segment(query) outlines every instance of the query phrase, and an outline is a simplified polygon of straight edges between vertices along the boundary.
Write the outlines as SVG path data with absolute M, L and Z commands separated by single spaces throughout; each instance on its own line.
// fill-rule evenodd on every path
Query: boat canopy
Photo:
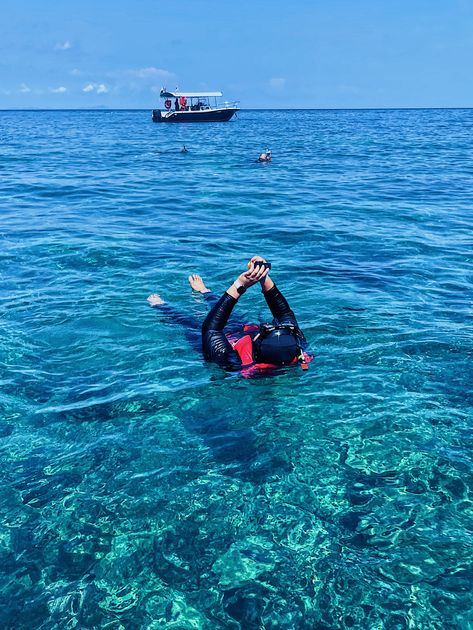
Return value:
M 222 92 L 199 92 L 167 91 L 166 89 L 162 89 L 160 93 L 160 98 L 174 98 L 185 97 L 189 98 L 210 97 L 221 97 L 223 96 Z

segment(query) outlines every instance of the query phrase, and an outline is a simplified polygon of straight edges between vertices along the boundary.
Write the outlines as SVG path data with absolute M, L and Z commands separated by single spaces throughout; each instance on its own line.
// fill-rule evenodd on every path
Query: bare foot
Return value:
M 203 280 L 200 275 L 196 274 L 193 274 L 189 276 L 188 280 L 190 285 L 193 290 L 202 293 L 210 292 L 210 289 L 207 288 L 204 283 Z
M 147 300 L 151 306 L 155 306 L 164 304 L 166 302 L 157 294 L 151 294 L 147 299 Z

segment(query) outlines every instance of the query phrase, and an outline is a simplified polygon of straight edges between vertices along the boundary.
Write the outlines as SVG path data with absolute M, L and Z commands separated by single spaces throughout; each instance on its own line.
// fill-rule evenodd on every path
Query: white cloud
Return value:
M 54 48 L 55 50 L 62 51 L 68 50 L 72 48 L 72 45 L 70 41 L 69 40 L 65 40 L 67 41 L 57 43 Z
M 90 93 L 94 92 L 98 94 L 104 94 L 109 92 L 109 88 L 103 83 L 98 84 L 96 83 L 87 83 L 89 84 L 85 85 L 82 91 L 86 93 Z
M 271 78 L 269 81 L 269 86 L 272 88 L 277 90 L 281 90 L 285 88 L 286 83 L 286 79 L 281 77 L 274 77 L 276 78 Z
M 70 74 L 73 76 L 81 76 L 83 74 L 82 71 L 76 68 L 75 68 L 71 70 Z
M 158 85 L 162 86 L 169 82 L 174 82 L 176 78 L 175 73 L 162 68 L 151 66 L 140 68 L 124 68 L 108 71 L 103 76 L 109 82 L 106 84 L 90 82 L 98 93 L 118 93 L 124 91 L 136 93 L 142 93 L 147 91 Z
M 59 86 L 61 87 L 54 88 L 50 88 L 49 92 L 59 94 L 61 93 L 65 93 L 67 90 L 67 88 L 63 86 Z
M 153 67 L 147 67 L 145 68 L 128 70 L 127 73 L 131 76 L 141 79 L 145 79 L 168 78 L 174 76 L 174 74 L 164 69 Z
M 25 94 L 31 92 L 31 88 L 29 88 L 29 86 L 24 83 L 22 83 L 19 88 L 17 92 Z

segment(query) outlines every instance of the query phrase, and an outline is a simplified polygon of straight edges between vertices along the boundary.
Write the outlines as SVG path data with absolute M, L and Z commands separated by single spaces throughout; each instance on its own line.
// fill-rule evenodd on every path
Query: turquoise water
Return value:
M 3 479 L 0 489 L 0 627 L 19 629 L 319 629 L 367 628 L 371 630 L 473 628 L 473 457 L 472 452 L 473 110 L 394 110 L 390 111 L 246 111 L 231 123 L 194 126 L 152 125 L 149 112 L 0 112 L 0 465 Z M 253 254 L 261 254 L 273 263 L 273 276 L 294 309 L 316 356 L 307 374 L 295 369 L 271 378 L 247 380 L 205 364 L 179 325 L 147 306 L 146 297 L 156 291 L 177 308 L 202 320 L 206 304 L 188 288 L 187 274 L 199 272 L 215 292 L 223 292 Z M 269 319 L 257 289 L 244 295 L 236 309 L 247 321 Z M 274 151 L 272 164 L 256 164 L 255 158 L 266 145 Z

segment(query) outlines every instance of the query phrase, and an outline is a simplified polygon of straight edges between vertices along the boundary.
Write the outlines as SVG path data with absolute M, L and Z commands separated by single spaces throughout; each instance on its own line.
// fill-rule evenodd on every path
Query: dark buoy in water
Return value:
M 181 150 L 181 153 L 188 153 L 188 150 L 184 144 Z
M 258 162 L 267 162 L 271 161 L 272 157 L 271 150 L 267 149 L 265 151 L 261 153 L 258 159 Z

